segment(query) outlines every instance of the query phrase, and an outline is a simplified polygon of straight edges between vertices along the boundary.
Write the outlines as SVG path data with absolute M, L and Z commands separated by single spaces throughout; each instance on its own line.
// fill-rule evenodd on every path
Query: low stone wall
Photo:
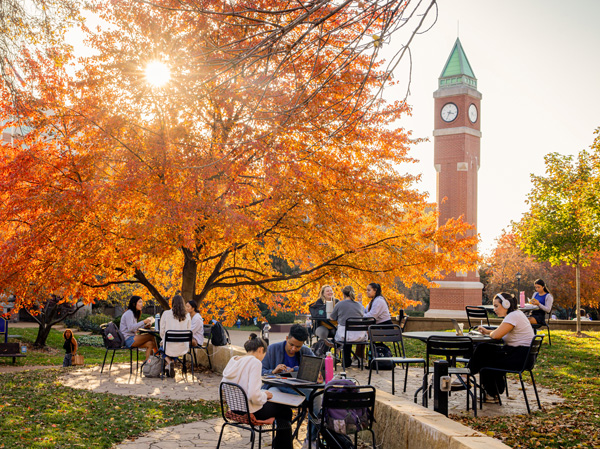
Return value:
M 382 391 L 378 389 L 375 408 L 375 424 L 374 429 L 379 446 L 388 449 L 449 449 L 497 449 L 509 447 L 498 440 L 484 435 L 472 429 L 454 421 L 438 413 L 407 400 Z
M 232 345 L 215 347 L 209 344 L 208 349 L 213 372 L 222 373 L 230 359 L 232 357 L 236 355 L 245 355 L 246 351 L 240 347 Z M 196 348 L 195 350 L 198 363 L 203 366 L 207 367 L 209 366 L 206 351 Z
M 377 389 L 375 411 L 375 417 L 376 421 L 374 427 L 378 446 L 387 449 L 499 449 L 509 447 L 498 440 L 486 436 L 448 418 L 438 413 L 407 400 L 382 391 Z M 233 345 L 229 346 L 213 347 L 209 345 L 213 371 L 222 373 L 230 358 L 236 355 L 245 355 L 244 349 Z M 198 360 L 203 366 L 208 366 L 205 351 L 196 349 Z

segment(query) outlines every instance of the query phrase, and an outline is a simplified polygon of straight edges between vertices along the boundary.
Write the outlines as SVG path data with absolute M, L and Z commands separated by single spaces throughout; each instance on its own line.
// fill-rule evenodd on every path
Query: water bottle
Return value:
M 160 328 L 159 325 L 160 318 L 160 314 L 157 313 L 155 316 L 155 331 L 159 331 Z
M 334 365 L 333 359 L 331 353 L 328 352 L 325 359 L 325 382 L 327 383 L 331 381 L 333 377 Z

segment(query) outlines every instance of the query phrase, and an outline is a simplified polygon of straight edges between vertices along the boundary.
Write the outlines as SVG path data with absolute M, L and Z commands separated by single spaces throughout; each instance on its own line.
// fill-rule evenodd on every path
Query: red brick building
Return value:
M 457 39 L 439 79 L 439 88 L 434 92 L 435 106 L 434 131 L 434 162 L 437 175 L 437 200 L 440 212 L 439 223 L 445 223 L 448 219 L 463 216 L 466 222 L 477 225 L 477 175 L 480 164 L 480 104 L 482 96 L 477 89 L 477 81 L 459 39 Z M 477 271 L 447 273 L 443 279 L 435 281 L 441 288 L 430 289 L 430 307 L 425 316 L 458 316 L 465 315 L 465 305 L 482 305 L 482 286 Z

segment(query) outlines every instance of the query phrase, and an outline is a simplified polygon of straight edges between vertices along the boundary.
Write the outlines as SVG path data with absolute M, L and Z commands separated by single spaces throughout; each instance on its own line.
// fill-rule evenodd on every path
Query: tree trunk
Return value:
M 577 335 L 581 335 L 581 320 L 580 311 L 581 307 L 580 302 L 580 265 L 578 262 L 576 265 L 576 329 Z
M 192 252 L 185 248 L 183 248 L 184 260 L 184 264 L 182 274 L 182 283 L 181 290 L 183 298 L 186 302 L 194 299 L 195 292 L 196 288 L 197 266 L 197 262 L 194 258 Z
M 43 322 L 38 322 L 38 333 L 36 339 L 34 343 L 34 347 L 39 348 L 44 348 L 46 345 L 46 341 L 48 337 L 52 327 L 53 326 Z
M 47 302 L 44 308 L 39 314 L 34 316 L 26 309 L 27 313 L 38 323 L 38 333 L 33 347 L 40 348 L 45 347 L 47 339 L 53 326 L 63 321 L 68 317 L 75 313 L 84 306 L 84 304 L 78 305 L 72 305 L 58 304 L 55 302 L 47 301 Z

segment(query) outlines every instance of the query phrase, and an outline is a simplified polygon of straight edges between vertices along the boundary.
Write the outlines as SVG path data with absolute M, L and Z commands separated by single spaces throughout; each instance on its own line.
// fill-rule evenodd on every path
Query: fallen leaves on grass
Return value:
M 453 416 L 453 418 L 485 434 L 493 433 L 494 437 L 515 448 L 600 448 L 600 368 L 600 342 L 597 338 L 581 339 L 573 337 L 568 333 L 552 330 L 552 346 L 543 345 L 534 373 L 538 385 L 558 393 L 565 398 L 565 402 L 528 415 L 509 415 L 497 417 L 479 417 Z M 528 386 L 528 397 L 533 410 L 537 410 L 537 404 L 532 393 L 532 386 Z M 520 391 L 517 400 L 524 400 Z

